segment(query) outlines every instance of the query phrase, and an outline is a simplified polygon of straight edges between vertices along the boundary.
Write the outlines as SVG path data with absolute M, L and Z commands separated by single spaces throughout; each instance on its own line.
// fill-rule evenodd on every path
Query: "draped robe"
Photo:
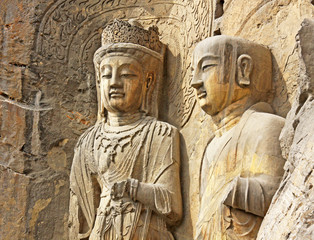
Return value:
M 180 166 L 179 137 L 177 129 L 166 123 L 157 120 L 151 117 L 144 117 L 139 121 L 130 125 L 115 127 L 109 126 L 105 123 L 101 122 L 86 131 L 80 138 L 76 147 L 70 177 L 71 194 L 70 199 L 70 239 L 113 240 L 119 239 L 150 240 L 162 239 L 167 240 L 174 239 L 167 227 L 176 223 L 181 218 L 182 209 L 179 172 Z M 152 191 L 153 204 L 149 206 L 125 197 L 119 200 L 113 200 L 110 196 L 110 192 L 114 183 L 128 179 L 129 178 L 137 179 L 140 183 L 146 184 Z
M 238 116 L 232 117 L 225 116 L 221 121 L 226 131 L 217 130 L 214 139 L 207 145 L 202 162 L 200 190 L 201 202 L 200 211 L 196 229 L 196 240 L 247 240 L 256 239 L 257 234 L 263 217 L 266 213 L 272 198 L 279 185 L 283 172 L 284 159 L 282 157 L 279 142 L 279 135 L 284 124 L 284 118 L 274 115 L 270 105 L 261 102 L 254 105 L 242 114 L 240 114 L 242 106 L 237 107 L 233 104 L 225 111 L 231 114 L 237 112 Z M 232 201 L 228 206 L 225 202 L 230 193 Z M 232 123 L 229 128 L 227 122 Z

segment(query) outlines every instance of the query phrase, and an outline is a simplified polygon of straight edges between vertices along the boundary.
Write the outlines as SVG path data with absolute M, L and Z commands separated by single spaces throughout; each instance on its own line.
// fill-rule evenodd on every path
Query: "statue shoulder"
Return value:
M 77 148 L 88 142 L 91 142 L 89 141 L 94 140 L 97 130 L 98 132 L 99 126 L 100 125 L 96 124 L 86 130 L 79 138 L 78 140 L 75 148 Z
M 168 123 L 158 120 L 154 118 L 152 118 L 152 120 L 155 130 L 156 135 L 161 136 L 177 136 L 179 133 L 178 129 L 174 126 Z
M 259 112 L 254 112 L 250 117 L 247 122 L 248 127 L 252 128 L 256 134 L 265 135 L 279 135 L 285 123 L 285 119 L 282 117 L 271 113 Z
M 262 155 L 277 156 L 281 159 L 281 150 L 280 146 L 279 137 L 285 122 L 285 119 L 281 117 L 274 114 L 262 112 L 253 112 L 247 120 L 244 125 L 241 132 L 240 140 L 240 144 L 247 147 L 249 149 L 254 150 L 258 154 Z

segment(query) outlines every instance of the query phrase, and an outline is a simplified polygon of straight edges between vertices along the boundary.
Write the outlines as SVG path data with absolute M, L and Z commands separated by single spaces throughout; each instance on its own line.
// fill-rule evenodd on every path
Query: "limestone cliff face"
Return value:
M 92 60 L 94 51 L 100 46 L 100 34 L 104 24 L 114 18 L 137 18 L 144 27 L 154 25 L 158 26 L 162 42 L 168 45 L 166 70 L 161 97 L 160 118 L 179 128 L 181 133 L 181 178 L 184 212 L 183 222 L 174 231 L 177 240 L 192 240 L 199 209 L 199 182 L 200 164 L 205 147 L 213 136 L 211 119 L 195 103 L 194 93 L 190 85 L 191 77 L 191 55 L 196 43 L 212 35 L 222 34 L 241 37 L 265 45 L 271 50 L 273 63 L 274 99 L 272 104 L 278 115 L 285 117 L 291 108 L 281 142 L 284 155 L 287 159 L 285 178 L 274 200 L 260 232 L 259 239 L 306 239 L 313 234 L 312 212 L 313 192 L 313 60 L 310 54 L 313 50 L 312 20 L 303 21 L 314 16 L 313 0 L 258 0 L 254 1 L 238 0 L 171 0 L 167 1 L 149 0 L 97 0 L 81 1 L 59 0 L 0 0 L 0 228 L 0 239 L 67 239 L 68 233 L 69 176 L 75 143 L 81 134 L 96 121 L 97 105 L 96 90 Z
M 282 152 L 287 161 L 285 167 L 285 174 L 280 187 L 273 199 L 272 204 L 264 220 L 258 236 L 258 240 L 267 239 L 313 239 L 314 235 L 313 221 L 314 205 L 313 207 L 314 195 L 313 187 L 314 181 L 314 132 L 313 127 L 314 119 L 313 74 L 314 76 L 313 53 L 314 47 L 310 39 L 314 39 L 314 21 L 309 19 L 305 19 L 299 32 L 297 38 L 297 47 L 300 58 L 300 65 L 299 86 L 297 95 L 292 107 L 287 116 L 285 126 L 281 134 L 281 142 Z

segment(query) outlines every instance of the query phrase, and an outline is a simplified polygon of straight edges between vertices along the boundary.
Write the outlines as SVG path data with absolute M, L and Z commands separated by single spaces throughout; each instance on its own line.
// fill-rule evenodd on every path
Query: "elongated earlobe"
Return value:
M 250 75 L 251 73 L 253 68 L 253 64 L 252 59 L 250 56 L 246 54 L 242 54 L 237 60 L 237 83 L 242 87 L 249 86 L 251 82 Z
M 146 88 L 148 89 L 152 84 L 154 80 L 154 74 L 152 73 L 148 73 L 146 77 Z
M 150 95 L 151 95 L 151 91 L 150 87 L 151 87 L 154 81 L 154 73 L 150 72 L 148 73 L 147 73 L 145 78 L 143 90 L 143 96 L 141 108 L 142 111 L 148 113 L 149 109 L 148 110 Z

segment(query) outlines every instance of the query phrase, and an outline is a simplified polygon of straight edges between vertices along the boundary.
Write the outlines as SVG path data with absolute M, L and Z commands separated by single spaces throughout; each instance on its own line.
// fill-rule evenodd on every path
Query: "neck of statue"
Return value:
M 215 134 L 215 136 L 219 137 L 221 136 L 235 126 L 240 120 L 244 112 L 251 106 L 250 102 L 251 102 L 249 98 L 245 97 L 231 104 L 224 109 L 220 112 L 212 117 L 214 123 L 216 127 Z
M 113 127 L 119 126 L 123 126 L 132 124 L 138 121 L 143 117 L 143 113 L 142 112 L 128 113 L 116 113 L 108 112 L 107 124 L 110 126 L 115 126 Z

